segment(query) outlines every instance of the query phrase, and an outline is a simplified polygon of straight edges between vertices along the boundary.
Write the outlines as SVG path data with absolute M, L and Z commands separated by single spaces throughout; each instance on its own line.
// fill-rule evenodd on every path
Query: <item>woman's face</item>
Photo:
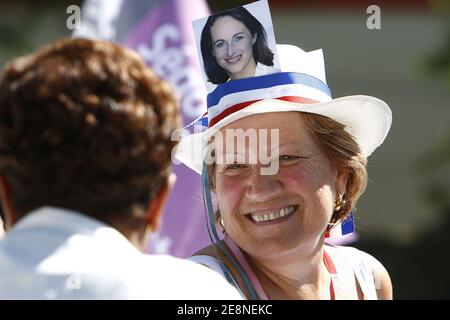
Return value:
M 227 72 L 231 79 L 236 79 L 250 77 L 254 76 L 255 72 L 256 64 L 253 57 L 252 47 L 256 40 L 256 34 L 253 36 L 245 25 L 241 22 L 230 16 L 224 16 L 217 19 L 211 28 L 210 32 L 211 32 L 213 54 L 220 66 Z
M 247 140 L 244 147 L 235 143 L 233 148 L 222 148 L 226 153 L 233 152 L 237 155 L 234 163 L 227 161 L 223 164 L 217 164 L 215 172 L 215 184 L 219 208 L 227 234 L 245 251 L 254 257 L 267 258 L 281 258 L 285 255 L 296 250 L 311 250 L 320 243 L 327 225 L 331 218 L 334 208 L 334 200 L 337 192 L 345 192 L 347 174 L 345 170 L 338 170 L 319 148 L 312 136 L 305 126 L 300 112 L 281 112 L 252 115 L 236 121 L 220 130 L 224 135 L 226 129 L 258 130 L 267 129 L 269 138 L 271 129 L 279 129 L 279 142 L 276 146 L 271 139 L 260 139 L 257 152 L 265 148 L 272 150 L 272 161 L 278 161 L 279 171 L 273 175 L 260 175 L 261 163 L 249 164 L 250 153 L 255 151 L 255 144 L 251 145 Z M 280 154 L 274 159 L 274 154 Z

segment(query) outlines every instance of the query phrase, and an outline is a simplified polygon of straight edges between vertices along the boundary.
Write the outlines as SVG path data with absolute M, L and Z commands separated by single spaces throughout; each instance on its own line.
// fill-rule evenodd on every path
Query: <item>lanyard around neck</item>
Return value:
M 326 267 L 331 277 L 330 282 L 330 299 L 332 300 L 336 300 L 336 296 L 334 287 L 333 283 L 337 281 L 337 271 L 333 262 L 331 258 L 324 248 L 323 253 L 323 260 Z
M 268 296 L 262 287 L 259 281 L 251 268 L 239 247 L 227 236 L 225 236 L 224 240 L 227 245 L 234 255 L 243 269 L 247 274 L 259 299 L 262 300 L 268 300 Z M 334 264 L 327 252 L 323 249 L 323 260 L 326 267 L 331 276 L 330 287 L 330 299 L 335 301 L 336 297 L 333 283 L 337 280 L 337 272 Z

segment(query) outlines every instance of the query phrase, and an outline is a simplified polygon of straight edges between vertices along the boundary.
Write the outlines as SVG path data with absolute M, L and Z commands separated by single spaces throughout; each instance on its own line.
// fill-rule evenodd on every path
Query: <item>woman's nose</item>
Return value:
M 227 46 L 227 51 L 226 53 L 228 57 L 232 57 L 235 51 L 234 45 L 232 44 L 231 44 Z
M 277 197 L 282 190 L 282 185 L 278 178 L 276 174 L 274 175 L 261 175 L 261 167 L 257 165 L 257 169 L 254 170 L 248 180 L 248 184 L 246 192 L 246 196 L 250 199 L 254 201 L 267 201 Z

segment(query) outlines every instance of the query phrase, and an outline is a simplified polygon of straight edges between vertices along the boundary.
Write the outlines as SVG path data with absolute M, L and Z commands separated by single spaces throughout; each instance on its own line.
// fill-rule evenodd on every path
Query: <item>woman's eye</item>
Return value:
M 238 41 L 244 38 L 242 35 L 237 36 L 235 37 L 235 41 Z
M 223 47 L 224 43 L 222 40 L 221 42 L 217 42 L 216 44 L 216 48 L 220 48 Z
M 235 170 L 240 169 L 246 167 L 244 164 L 232 164 L 227 166 L 226 165 L 225 170 Z
M 280 161 L 291 161 L 296 160 L 300 158 L 299 156 L 289 155 L 280 155 L 279 158 Z

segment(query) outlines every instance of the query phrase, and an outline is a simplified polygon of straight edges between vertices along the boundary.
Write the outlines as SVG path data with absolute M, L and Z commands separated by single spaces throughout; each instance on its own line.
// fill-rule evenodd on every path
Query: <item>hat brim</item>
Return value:
M 335 121 L 345 125 L 345 129 L 355 140 L 360 148 L 362 155 L 368 157 L 376 148 L 382 144 L 388 133 L 392 122 L 392 114 L 390 109 L 387 104 L 383 101 L 374 97 L 362 95 L 354 95 L 331 100 L 327 102 L 312 104 L 303 104 L 274 99 L 265 99 L 254 103 L 241 110 L 237 111 L 218 122 L 212 127 L 200 133 L 195 133 L 182 138 L 175 151 L 175 159 L 183 163 L 190 168 L 200 174 L 202 172 L 205 142 L 206 143 L 209 137 L 219 130 L 232 122 L 245 117 L 257 114 L 276 112 L 285 112 L 294 111 L 312 113 L 328 117 Z

